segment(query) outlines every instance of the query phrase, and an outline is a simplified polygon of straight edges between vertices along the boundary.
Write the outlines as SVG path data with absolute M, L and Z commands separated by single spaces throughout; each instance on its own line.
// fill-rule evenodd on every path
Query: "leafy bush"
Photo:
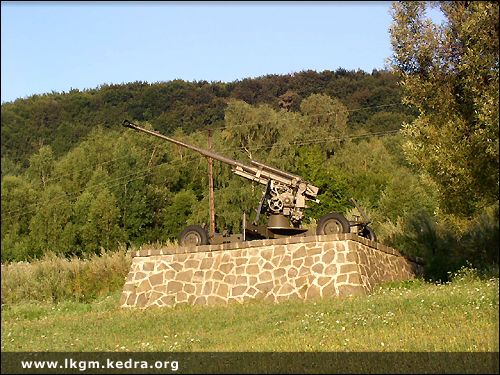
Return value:
M 394 227 L 392 234 L 387 241 L 389 245 L 397 248 L 407 254 L 423 257 L 426 261 L 425 278 L 436 281 L 449 281 L 451 276 L 468 265 L 484 273 L 494 273 L 498 268 L 499 229 L 498 204 L 490 207 L 485 208 L 482 213 L 470 220 L 465 221 L 452 216 L 445 216 L 441 217 L 424 212 L 419 212 L 403 220 L 398 227 Z
M 499 248 L 500 244 L 499 237 L 499 207 L 498 202 L 487 208 L 471 221 L 470 227 L 462 237 L 462 246 L 463 246 L 468 258 L 470 258 L 472 263 L 477 267 L 483 268 L 488 267 L 492 264 L 499 265 Z

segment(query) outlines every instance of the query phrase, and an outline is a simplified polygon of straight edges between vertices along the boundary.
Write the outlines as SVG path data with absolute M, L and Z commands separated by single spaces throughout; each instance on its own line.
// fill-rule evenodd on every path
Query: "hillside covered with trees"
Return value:
M 225 84 L 176 81 L 156 84 L 136 83 L 103 87 L 85 92 L 55 93 L 23 99 L 2 105 L 2 143 L 3 205 L 5 242 L 4 259 L 18 259 L 42 255 L 46 249 L 66 254 L 83 254 L 117 246 L 119 242 L 136 244 L 173 239 L 187 222 L 206 222 L 208 217 L 206 160 L 193 152 L 175 147 L 166 142 L 122 128 L 120 123 L 126 118 L 206 148 L 208 128 L 214 129 L 214 150 L 227 156 L 244 161 L 253 158 L 321 183 L 323 206 L 312 208 L 314 218 L 332 209 L 343 211 L 347 208 L 348 171 L 339 164 L 334 171 L 321 166 L 323 162 L 335 160 L 353 164 L 357 153 L 358 141 L 396 133 L 404 120 L 415 118 L 400 102 L 400 92 L 392 73 L 375 71 L 371 74 L 339 70 L 338 72 L 304 72 L 289 76 L 270 76 Z M 260 195 L 260 187 L 232 175 L 226 165 L 215 164 L 218 228 L 237 229 L 241 218 L 241 208 L 252 215 Z M 381 181 L 377 181 L 370 194 L 378 197 Z M 343 91 L 343 100 L 330 94 Z M 7 256 L 12 245 L 17 249 Z M 279 103 L 287 100 L 287 109 Z M 50 216 L 55 220 L 47 225 Z M 343 146 L 352 143 L 350 149 Z
M 380 241 L 406 253 L 426 257 L 428 277 L 443 280 L 467 261 L 479 267 L 498 263 L 498 25 L 498 4 L 483 3 L 469 7 L 443 3 L 443 11 L 450 21 L 439 35 L 449 39 L 415 46 L 411 34 L 417 30 L 424 38 L 432 31 L 423 20 L 425 3 L 395 4 L 394 9 L 392 71 L 305 71 L 287 75 L 272 75 L 228 83 L 176 81 L 156 83 L 137 82 L 118 85 L 104 85 L 96 89 L 39 95 L 2 104 L 2 253 L 2 262 L 40 258 L 47 252 L 85 257 L 102 251 L 118 249 L 119 244 L 140 244 L 174 239 L 186 224 L 208 223 L 208 184 L 206 159 L 193 152 L 120 126 L 124 118 L 206 149 L 208 129 L 213 129 L 213 151 L 246 162 L 249 157 L 298 175 L 320 187 L 320 205 L 311 204 L 309 215 L 313 221 L 332 210 L 352 216 L 355 212 L 347 200 L 354 196 L 365 208 Z M 262 188 L 232 174 L 228 166 L 214 162 L 216 219 L 217 228 L 239 231 L 242 211 L 253 217 Z M 490 30 L 496 37 L 480 38 Z
M 53 93 L 37 95 L 3 104 L 1 109 L 2 123 L 2 169 L 20 162 L 22 167 L 26 167 L 29 156 L 43 145 L 50 145 L 57 158 L 67 152 L 98 126 L 113 129 L 125 118 L 135 121 L 150 122 L 155 129 L 165 134 L 171 134 L 178 128 L 189 134 L 200 129 L 224 127 L 224 112 L 230 99 L 242 100 L 251 105 L 267 104 L 275 109 L 279 109 L 279 97 L 289 92 L 292 97 L 291 111 L 297 111 L 302 100 L 312 94 L 319 93 L 339 98 L 350 111 L 349 124 L 353 129 L 362 126 L 383 130 L 393 123 L 398 123 L 417 113 L 401 105 L 401 95 L 395 75 L 385 71 L 374 71 L 370 74 L 360 71 L 347 71 L 339 68 L 337 71 L 305 71 L 288 75 L 271 75 L 228 83 L 199 81 L 189 82 L 179 80 L 157 83 L 136 82 L 118 85 L 103 85 L 98 88 L 83 91 L 73 90 L 67 93 Z

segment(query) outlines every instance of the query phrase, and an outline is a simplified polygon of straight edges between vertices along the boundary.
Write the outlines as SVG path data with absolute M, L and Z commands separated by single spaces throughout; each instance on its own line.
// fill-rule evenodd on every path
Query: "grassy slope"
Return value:
M 138 310 L 119 309 L 118 304 L 119 292 L 89 304 L 65 302 L 56 305 L 23 303 L 2 307 L 1 351 L 498 351 L 498 277 L 487 280 L 459 280 L 449 284 L 433 285 L 418 280 L 382 287 L 371 296 L 342 299 L 319 300 L 315 302 L 290 301 L 276 305 L 260 301 L 224 306 L 180 306 L 173 308 Z

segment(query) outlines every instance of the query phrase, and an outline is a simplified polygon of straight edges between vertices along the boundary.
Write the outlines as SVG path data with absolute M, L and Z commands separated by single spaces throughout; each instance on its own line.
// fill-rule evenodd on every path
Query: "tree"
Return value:
M 67 195 L 58 184 L 51 184 L 42 193 L 37 211 L 31 219 L 29 226 L 31 239 L 33 246 L 33 254 L 38 256 L 46 252 L 63 253 L 63 254 L 72 252 L 71 246 L 74 238 L 74 229 L 70 220 L 72 213 L 72 208 L 69 199 Z
M 11 175 L 19 175 L 22 169 L 21 165 L 13 160 L 6 156 L 2 156 L 1 159 L 1 173 L 2 179 L 4 176 Z
M 42 188 L 45 188 L 50 177 L 51 177 L 54 166 L 54 157 L 53 152 L 51 146 L 42 146 L 37 153 L 32 155 L 29 160 L 30 165 L 26 172 L 33 182 L 39 183 Z
M 280 128 L 280 116 L 270 106 L 266 105 L 253 106 L 242 101 L 236 100 L 230 100 L 225 112 L 225 118 L 226 126 L 222 133 L 225 145 L 234 148 L 240 148 L 246 152 L 248 158 L 261 160 L 278 141 L 283 135 Z
M 332 212 L 345 212 L 350 205 L 348 202 L 349 196 L 349 187 L 345 173 L 338 168 L 333 163 L 333 158 L 328 158 L 321 144 L 313 144 L 299 147 L 296 152 L 294 167 L 292 172 L 309 181 L 319 188 L 319 193 L 317 197 L 321 203 L 307 202 L 308 210 L 308 217 L 317 219 L 326 214 Z
M 30 255 L 31 247 L 28 243 L 29 227 L 30 218 L 36 210 L 36 205 L 38 198 L 37 191 L 31 183 L 21 176 L 8 176 L 2 177 L 1 192 L 2 190 L 1 199 L 1 256 L 2 262 L 8 260 L 26 260 Z
M 413 163 L 431 176 L 439 186 L 442 208 L 448 212 L 467 217 L 498 200 L 499 188 L 499 143 L 498 138 L 499 108 L 499 6 L 497 2 L 442 1 L 438 5 L 447 21 L 438 26 L 426 17 L 428 2 L 395 2 L 392 8 L 393 23 L 390 31 L 394 53 L 390 64 L 400 76 L 405 95 L 404 102 L 418 109 L 420 115 L 412 122 L 404 125 L 404 131 L 408 139 L 404 150 Z
M 87 239 L 87 247 L 97 252 L 103 247 L 107 250 L 113 250 L 118 247 L 118 242 L 123 239 L 122 234 L 118 225 L 119 215 L 119 209 L 117 205 L 117 201 L 113 194 L 105 187 L 95 194 L 89 206 L 87 221 L 83 228 L 84 239 Z
M 298 146 L 320 143 L 323 150 L 330 152 L 342 143 L 347 131 L 347 108 L 337 99 L 321 94 L 313 94 L 302 101 L 300 105 L 300 112 L 276 111 L 267 105 L 252 106 L 241 101 L 230 101 L 225 113 L 226 127 L 221 134 L 226 146 L 243 149 L 250 158 L 268 163 L 275 167 L 290 170 L 294 164 L 294 155 Z
M 396 168 L 398 167 L 394 157 L 390 154 L 383 141 L 378 138 L 374 138 L 359 141 L 353 140 L 346 143 L 334 156 L 332 162 L 339 172 L 338 174 L 344 174 L 346 182 L 349 187 L 349 193 L 357 200 L 364 205 L 371 207 L 377 205 L 384 190 L 393 176 L 397 173 Z
M 196 195 L 190 190 L 184 190 L 177 193 L 174 197 L 170 205 L 166 209 L 164 213 L 164 218 L 165 236 L 168 238 L 176 238 L 185 226 L 186 226 L 188 217 L 192 214 L 194 206 L 196 202 Z
M 331 152 L 338 147 L 344 142 L 344 138 L 347 134 L 347 125 L 348 115 L 347 108 L 338 99 L 322 94 L 313 94 L 303 100 L 300 106 L 301 112 L 305 119 L 305 126 L 301 135 L 304 139 L 304 143 L 312 143 L 320 141 L 324 142 L 322 147 Z

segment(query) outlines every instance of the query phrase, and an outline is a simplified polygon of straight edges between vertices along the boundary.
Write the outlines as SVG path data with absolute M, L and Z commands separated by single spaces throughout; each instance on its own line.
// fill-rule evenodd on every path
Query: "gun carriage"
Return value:
M 356 216 L 354 221 L 349 221 L 341 213 L 329 213 L 320 218 L 315 229 L 306 229 L 301 225 L 305 217 L 306 201 L 321 203 L 317 198 L 319 188 L 298 176 L 250 159 L 250 165 L 226 157 L 217 153 L 194 146 L 137 125 L 124 119 L 123 126 L 155 136 L 182 147 L 193 150 L 206 157 L 214 159 L 231 166 L 233 173 L 254 182 L 264 185 L 263 193 L 253 222 L 247 222 L 245 213 L 243 213 L 241 234 L 219 233 L 208 233 L 207 229 L 199 225 L 189 225 L 179 234 L 179 243 L 185 246 L 226 243 L 259 239 L 268 239 L 292 236 L 319 235 L 353 232 L 376 242 L 376 237 L 373 231 L 368 225 L 370 221 L 362 209 L 352 197 L 351 200 L 362 216 Z M 267 224 L 259 224 L 261 215 L 265 215 L 267 219 Z

